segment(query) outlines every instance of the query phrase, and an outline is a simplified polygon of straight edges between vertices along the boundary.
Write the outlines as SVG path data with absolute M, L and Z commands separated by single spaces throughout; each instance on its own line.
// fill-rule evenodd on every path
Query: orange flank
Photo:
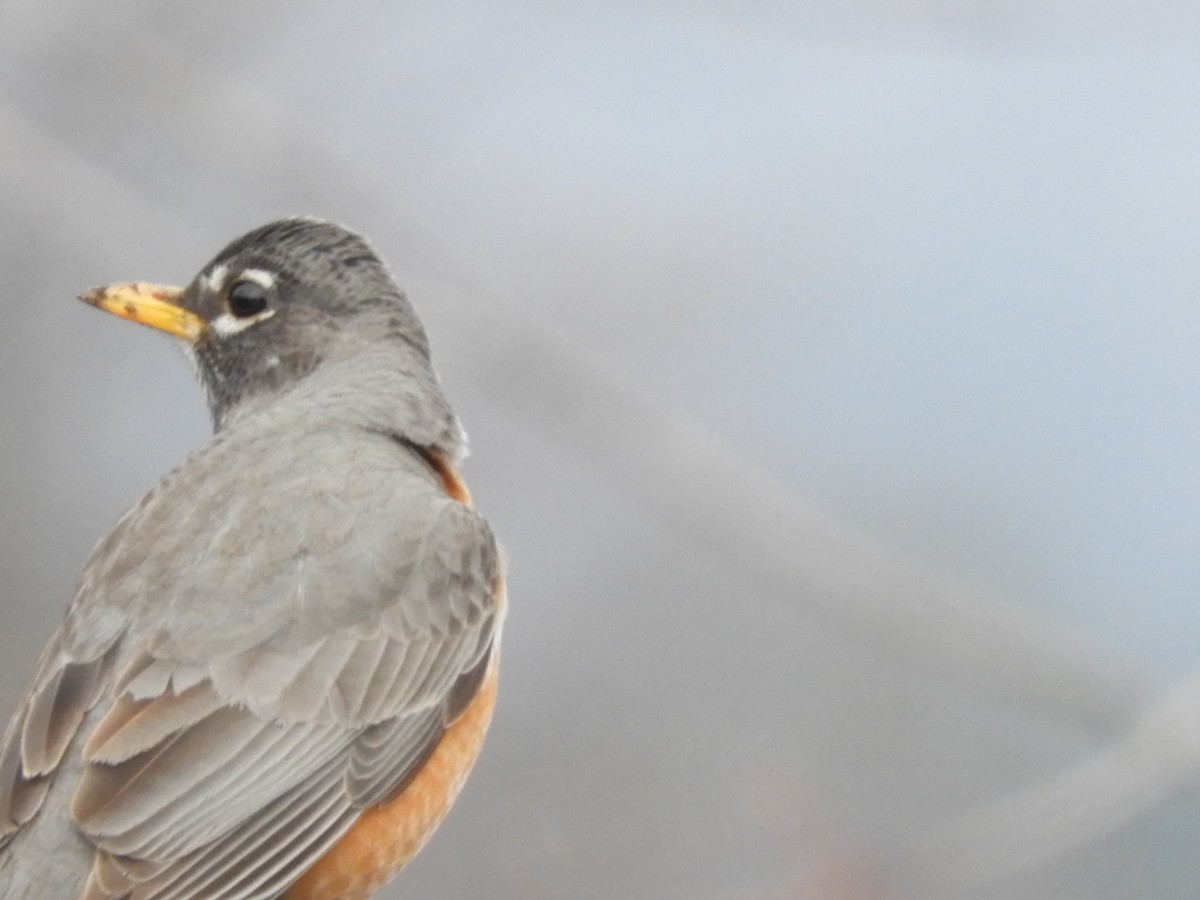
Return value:
M 468 507 L 473 506 L 469 490 L 454 464 L 445 454 L 432 450 L 423 450 L 422 455 L 438 474 L 448 495 L 457 502 Z
M 497 685 L 497 660 L 494 656 L 478 693 L 459 719 L 448 729 L 424 766 L 396 798 L 367 810 L 357 823 L 283 895 L 284 900 L 367 900 L 414 857 L 447 814 L 479 754 L 494 707 Z
M 455 722 L 450 725 L 428 759 L 404 789 L 392 799 L 365 811 L 352 828 L 282 895 L 283 900 L 367 900 L 410 862 L 444 819 L 465 782 L 481 750 L 495 704 L 498 678 L 498 647 L 493 647 L 488 669 L 475 697 Z M 424 456 L 441 478 L 448 494 L 457 502 L 471 506 L 470 493 L 453 463 L 441 453 L 427 451 Z M 506 597 L 502 578 L 497 586 L 498 613 L 502 616 Z

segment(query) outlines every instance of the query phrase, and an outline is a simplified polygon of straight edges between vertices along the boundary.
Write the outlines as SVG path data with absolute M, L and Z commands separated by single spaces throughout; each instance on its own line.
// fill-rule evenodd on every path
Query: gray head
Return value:
M 462 455 L 464 439 L 433 372 L 427 337 L 411 306 L 376 253 L 362 236 L 341 226 L 312 218 L 293 218 L 270 223 L 233 241 L 215 256 L 185 289 L 139 284 L 119 285 L 90 292 L 82 298 L 118 315 L 167 331 L 184 340 L 206 389 L 215 427 L 219 430 L 249 417 L 275 413 L 344 419 L 447 452 L 453 459 Z

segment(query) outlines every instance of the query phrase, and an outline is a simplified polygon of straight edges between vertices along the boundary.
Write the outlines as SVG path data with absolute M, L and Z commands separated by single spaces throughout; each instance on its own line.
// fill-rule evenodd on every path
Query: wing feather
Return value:
M 346 775 L 346 790 L 351 803 L 357 809 L 369 808 L 401 790 L 436 746 L 445 729 L 440 709 L 432 708 L 412 716 L 385 721 L 364 731 L 356 742 L 349 757 Z
M 500 611 L 498 554 L 489 528 L 473 511 L 433 491 L 423 507 L 410 490 L 400 510 L 389 508 L 395 493 L 382 489 L 356 497 L 355 520 L 320 532 L 338 541 L 300 557 L 272 549 L 228 624 L 199 613 L 201 589 L 167 559 L 146 558 L 163 570 L 111 565 L 130 581 L 126 599 L 101 558 L 72 610 L 72 630 L 87 635 L 91 615 L 112 633 L 120 654 L 73 663 L 68 651 L 49 653 L 46 671 L 0 748 L 0 844 L 34 817 L 50 778 L 103 688 L 106 705 L 92 712 L 78 750 L 86 761 L 72 797 L 72 816 L 98 852 L 84 896 L 136 900 L 241 900 L 276 897 L 347 830 L 363 809 L 391 796 L 408 782 L 476 691 L 497 633 Z M 142 514 L 149 533 L 139 537 L 139 521 L 127 524 L 128 540 L 145 542 L 166 530 L 166 511 L 148 501 Z M 279 540 L 308 540 L 296 522 L 281 515 Z M 155 631 L 116 633 L 112 621 L 155 621 Z M 179 600 L 162 600 L 163 585 L 181 585 Z M 263 626 L 263 615 L 286 624 L 273 630 Z M 102 583 L 113 595 L 88 594 Z M 152 617 L 138 606 L 158 602 Z M 364 571 L 364 557 L 380 564 Z M 238 530 L 222 527 L 220 540 Z
M 88 712 L 99 700 L 107 679 L 113 652 L 113 647 L 102 647 L 97 657 L 76 661 L 67 660 L 62 649 L 63 631 L 60 627 L 42 654 L 32 688 L 24 704 L 12 721 L 0 745 L 0 851 L 16 835 L 20 828 L 34 818 L 44 802 L 54 774 Z

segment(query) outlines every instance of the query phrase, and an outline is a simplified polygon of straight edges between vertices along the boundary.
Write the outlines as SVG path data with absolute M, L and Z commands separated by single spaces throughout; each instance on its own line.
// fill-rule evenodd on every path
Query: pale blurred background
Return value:
M 449 900 L 876 900 L 880 898 L 1194 898 L 1200 895 L 1200 564 L 1200 11 L 1193 3 L 1062 0 L 580 4 L 229 2 L 5 2 L 0 15 L 0 705 L 10 712 L 90 548 L 125 507 L 208 433 L 202 397 L 169 341 L 76 304 L 80 289 L 118 279 L 184 282 L 231 237 L 277 216 L 308 212 L 343 221 L 370 234 L 425 317 L 443 378 L 474 440 L 466 474 L 512 557 L 502 701 L 485 757 L 446 826 L 386 897 Z

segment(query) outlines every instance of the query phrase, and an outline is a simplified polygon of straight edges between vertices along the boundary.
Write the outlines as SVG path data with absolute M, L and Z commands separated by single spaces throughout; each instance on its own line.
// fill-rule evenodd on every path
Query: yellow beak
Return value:
M 79 296 L 80 300 L 120 317 L 167 333 L 195 344 L 208 333 L 209 327 L 206 321 L 178 304 L 183 292 L 181 288 L 143 283 L 127 283 L 95 288 Z

